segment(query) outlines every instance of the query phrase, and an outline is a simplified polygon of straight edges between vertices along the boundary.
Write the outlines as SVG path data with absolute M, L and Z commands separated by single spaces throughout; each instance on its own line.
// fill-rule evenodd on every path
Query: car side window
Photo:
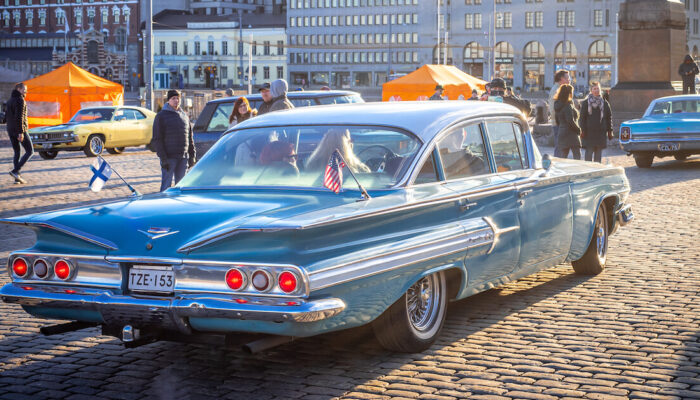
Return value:
M 147 118 L 144 114 L 137 110 L 132 110 L 134 114 L 136 119 L 138 120 L 142 120 Z
M 126 120 L 130 121 L 134 121 L 137 119 L 135 114 L 133 110 L 129 109 L 125 109 L 124 112 L 124 114 L 126 118 Z
M 312 100 L 310 99 L 290 99 L 292 103 L 295 107 L 307 107 L 312 105 Z
M 486 126 L 494 157 L 497 169 L 497 172 L 505 172 L 513 170 L 518 170 L 524 168 L 523 156 L 517 141 L 512 122 L 487 122 Z
M 512 125 L 515 135 L 516 140 L 521 157 L 522 165 L 526 168 L 529 166 L 527 154 L 525 147 L 522 128 L 520 124 L 514 122 Z
M 488 165 L 482 133 L 479 124 L 466 125 L 454 129 L 439 141 L 437 145 L 446 179 L 456 179 L 491 173 L 490 169 Z
M 667 114 L 669 113 L 669 110 L 670 102 L 662 101 L 658 101 L 660 102 L 655 103 L 651 112 L 652 115 Z
M 229 124 L 229 117 L 232 111 L 234 102 L 228 103 L 220 103 L 214 112 L 206 130 L 207 132 L 211 132 L 224 131 L 228 128 Z
M 420 169 L 418 174 L 415 179 L 414 184 L 419 184 L 435 182 L 438 180 L 436 167 L 435 166 L 435 160 L 434 153 L 431 152 L 430 158 L 426 159 L 424 163 Z

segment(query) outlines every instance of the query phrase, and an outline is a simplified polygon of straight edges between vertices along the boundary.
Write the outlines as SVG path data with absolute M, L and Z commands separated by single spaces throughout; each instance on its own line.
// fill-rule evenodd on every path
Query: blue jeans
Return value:
M 187 169 L 188 162 L 188 158 L 174 158 L 172 159 L 167 159 L 168 169 L 162 169 L 162 177 L 160 191 L 163 191 L 172 186 L 173 176 L 176 184 L 180 181 L 185 174 Z
M 23 139 L 21 142 L 19 141 L 16 133 L 10 134 L 8 131 L 8 136 L 9 136 L 14 153 L 13 156 L 13 168 L 12 172 L 18 174 L 23 166 L 34 153 L 32 144 L 30 136 L 27 133 L 23 134 Z M 25 151 L 24 155 L 20 159 L 20 145 Z
M 558 153 L 558 142 L 559 126 L 557 125 L 552 125 L 552 130 L 554 137 L 554 156 L 556 157 L 560 157 L 560 155 Z

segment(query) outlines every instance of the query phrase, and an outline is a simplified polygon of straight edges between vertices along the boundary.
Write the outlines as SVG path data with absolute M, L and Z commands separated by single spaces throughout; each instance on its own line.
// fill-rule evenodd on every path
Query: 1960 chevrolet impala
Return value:
M 19 304 L 33 316 L 74 321 L 48 328 L 51 334 L 96 324 L 126 342 L 240 333 L 272 334 L 275 338 L 304 337 L 370 323 L 380 343 L 390 350 L 415 352 L 428 348 L 442 329 L 448 299 L 460 299 L 569 260 L 577 273 L 599 274 L 605 267 L 609 235 L 634 217 L 625 201 L 630 189 L 623 169 L 594 163 L 541 157 L 519 110 L 500 103 L 455 101 L 451 102 L 390 103 L 324 106 L 273 113 L 246 121 L 224 136 L 177 186 L 160 193 L 100 205 L 5 219 L 1 222 L 26 225 L 36 231 L 37 241 L 32 248 L 12 253 L 7 266 L 13 281 L 0 290 L 3 301 Z

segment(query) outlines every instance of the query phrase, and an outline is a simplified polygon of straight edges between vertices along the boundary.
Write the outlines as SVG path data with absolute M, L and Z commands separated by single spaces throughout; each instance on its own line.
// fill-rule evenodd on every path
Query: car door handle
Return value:
M 532 189 L 526 189 L 528 190 L 523 190 L 518 192 L 518 196 L 520 199 L 524 198 L 530 194 L 532 193 Z
M 472 207 L 477 205 L 477 203 L 471 203 L 467 200 L 469 199 L 464 198 L 459 200 L 459 206 L 461 211 L 465 211 Z

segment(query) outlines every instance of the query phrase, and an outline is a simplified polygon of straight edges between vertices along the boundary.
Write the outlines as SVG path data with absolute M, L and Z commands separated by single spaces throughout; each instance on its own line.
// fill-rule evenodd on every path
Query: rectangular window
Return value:
M 278 40 L 277 43 L 277 55 L 284 55 L 284 41 Z
M 694 12 L 698 12 L 699 4 L 699 0 L 694 0 L 693 6 L 693 10 Z
M 593 13 L 593 20 L 594 24 L 592 24 L 596 27 L 602 27 L 603 25 L 603 10 L 596 9 Z
M 177 55 L 177 43 L 176 41 L 172 41 L 171 44 L 171 54 L 173 55 Z
M 268 66 L 264 66 L 263 69 L 263 79 L 270 79 L 270 68 Z
M 436 145 L 438 149 L 442 163 L 445 178 L 449 180 L 466 178 L 491 173 L 490 168 L 487 162 L 488 156 L 479 123 L 455 128 Z
M 223 42 L 222 40 L 221 53 L 223 55 L 228 55 L 228 42 L 224 40 Z
M 482 27 L 482 15 L 479 13 L 475 14 L 474 15 L 474 28 L 477 29 L 481 29 Z
M 525 27 L 528 28 L 533 28 L 534 26 L 534 12 L 526 12 L 525 15 Z
M 184 55 L 188 55 L 188 42 L 183 42 L 183 53 Z
M 539 11 L 535 12 L 535 24 L 537 28 L 542 28 L 543 26 L 543 13 L 542 11 Z
M 512 122 L 487 122 L 487 129 L 489 138 L 491 143 L 498 143 L 498 151 L 495 157 L 497 172 L 503 172 L 522 169 L 525 167 L 523 160 L 527 158 L 521 152 L 521 146 L 519 146 L 519 142 L 516 138 Z
M 556 26 L 559 27 L 564 27 L 565 25 L 565 11 L 557 11 L 556 18 Z
M 693 34 L 697 35 L 698 33 L 698 19 L 694 19 L 693 22 Z
M 567 11 L 567 27 L 575 27 L 575 11 L 571 10 L 569 11 Z
M 282 66 L 278 66 L 277 69 L 277 79 L 284 79 L 284 68 Z
M 264 41 L 264 55 L 270 55 L 270 41 Z
M 208 53 L 206 54 L 213 55 L 214 53 L 214 42 L 212 41 L 208 41 L 208 46 L 207 51 Z
M 512 28 L 512 13 L 510 12 L 505 12 L 504 15 L 504 27 L 507 28 Z
M 254 41 L 252 43 L 252 55 L 257 55 L 257 43 L 258 42 Z
M 471 14 L 465 14 L 465 29 L 473 29 L 473 15 Z
M 221 78 L 224 79 L 228 79 L 228 68 L 226 66 L 222 66 L 221 69 Z
M 295 27 L 296 25 L 296 18 L 294 17 L 290 17 L 289 20 L 289 26 L 291 27 Z M 292 3 L 293 5 L 293 2 Z
M 196 42 L 194 43 L 195 47 L 194 49 L 195 55 L 201 55 L 201 43 L 199 42 Z
M 503 28 L 503 13 L 499 12 L 498 12 L 496 14 L 496 20 L 495 27 L 498 28 Z
M 160 50 L 159 54 L 161 55 L 165 55 L 166 49 L 165 51 L 166 46 L 164 41 L 160 41 L 159 44 L 159 50 Z

